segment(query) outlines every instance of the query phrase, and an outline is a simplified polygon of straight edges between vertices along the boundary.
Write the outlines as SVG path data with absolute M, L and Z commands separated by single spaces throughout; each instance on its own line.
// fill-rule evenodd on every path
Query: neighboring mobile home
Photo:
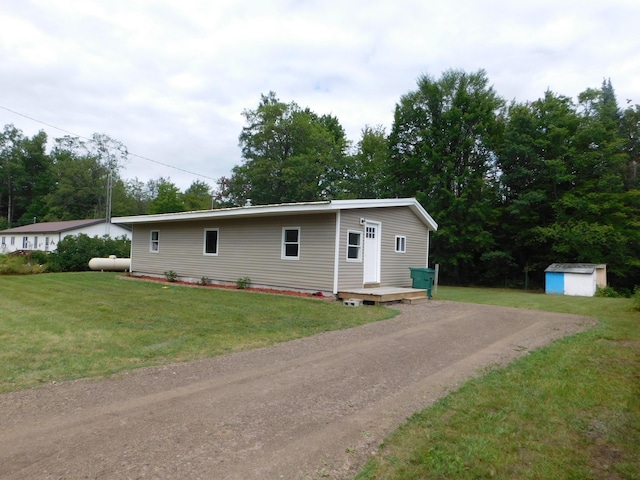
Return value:
M 239 279 L 249 277 L 252 286 L 336 293 L 340 290 L 369 286 L 411 287 L 410 267 L 427 267 L 429 260 L 429 234 L 437 229 L 437 224 L 414 198 L 374 200 L 339 200 L 303 203 L 249 206 L 212 210 L 114 218 L 112 223 L 133 225 L 131 269 L 133 275 L 149 275 L 162 277 L 168 271 L 175 271 L 180 279 L 197 282 L 206 277 L 213 283 L 235 284 Z
M 75 236 L 81 234 L 85 234 L 91 237 L 108 235 L 113 238 L 124 236 L 129 239 L 131 238 L 131 230 L 128 226 L 108 224 L 105 219 L 91 219 L 89 220 L 78 220 L 36 223 L 8 229 L 0 232 L 0 253 L 10 253 L 21 250 L 27 251 L 31 250 L 52 251 L 56 250 L 58 242 L 67 236 Z

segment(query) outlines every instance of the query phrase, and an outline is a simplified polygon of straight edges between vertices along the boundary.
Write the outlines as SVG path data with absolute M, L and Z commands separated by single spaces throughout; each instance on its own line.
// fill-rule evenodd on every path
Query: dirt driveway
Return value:
M 190 363 L 143 369 L 104 380 L 85 380 L 48 385 L 42 388 L 0 395 L 0 479 L 284 479 L 352 478 L 382 440 L 411 414 L 434 402 L 464 380 L 491 366 L 502 365 L 557 338 L 582 330 L 595 323 L 583 317 L 438 301 L 397 307 L 403 313 L 394 319 L 281 344 L 277 346 Z

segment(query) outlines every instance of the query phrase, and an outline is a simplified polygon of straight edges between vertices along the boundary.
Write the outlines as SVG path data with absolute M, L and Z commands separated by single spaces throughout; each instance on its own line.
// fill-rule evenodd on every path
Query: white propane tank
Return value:
M 114 255 L 111 255 L 107 258 L 92 258 L 89 262 L 89 267 L 91 270 L 110 271 L 130 271 L 131 266 L 131 262 L 130 258 L 118 258 Z

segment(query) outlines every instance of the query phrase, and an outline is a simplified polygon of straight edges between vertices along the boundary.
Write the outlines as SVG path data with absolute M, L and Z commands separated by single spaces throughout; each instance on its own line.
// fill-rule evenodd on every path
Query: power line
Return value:
M 128 155 L 179 171 L 199 177 L 217 181 L 217 179 L 206 175 L 201 174 L 179 167 L 162 162 L 140 155 L 127 151 Z M 69 131 L 46 122 L 34 118 L 1 105 L 0 108 L 33 121 L 76 137 L 92 142 L 95 140 Z M 111 146 L 106 148 L 112 148 Z

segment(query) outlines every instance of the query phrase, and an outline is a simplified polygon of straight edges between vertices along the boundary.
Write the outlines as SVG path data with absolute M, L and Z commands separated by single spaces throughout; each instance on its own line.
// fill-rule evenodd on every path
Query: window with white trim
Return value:
M 360 231 L 348 230 L 347 235 L 347 255 L 346 262 L 362 262 L 362 232 Z
M 155 230 L 157 231 L 151 231 L 150 234 L 150 252 L 153 253 L 158 253 L 159 251 L 159 231 Z
M 29 247 L 28 235 L 23 237 L 22 248 L 24 249 L 28 249 Z
M 219 229 L 215 228 L 216 229 L 204 229 L 204 248 L 203 255 L 218 256 L 218 249 Z
M 13 246 L 15 245 L 15 237 L 12 236 L 10 239 L 10 245 Z
M 395 236 L 395 252 L 398 253 L 406 253 L 406 236 L 397 236 L 399 235 Z
M 282 231 L 282 250 L 281 259 L 287 259 L 296 260 L 300 258 L 300 227 L 285 227 Z

